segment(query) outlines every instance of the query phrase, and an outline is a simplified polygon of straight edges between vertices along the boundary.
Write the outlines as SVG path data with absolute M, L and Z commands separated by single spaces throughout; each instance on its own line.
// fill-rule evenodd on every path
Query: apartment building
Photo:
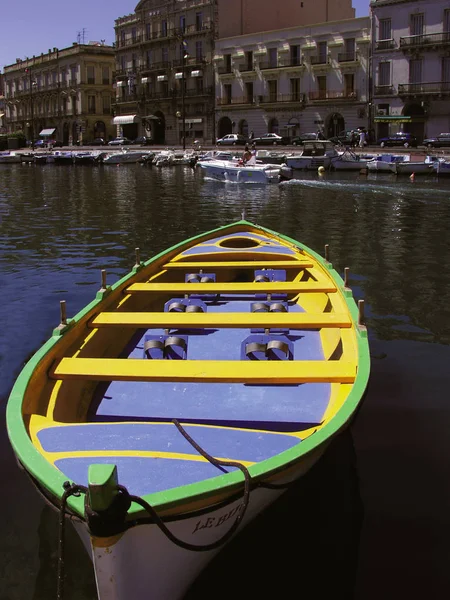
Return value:
M 247 135 L 252 131 L 256 137 L 268 131 L 290 136 L 300 133 L 321 131 L 328 139 L 344 130 L 368 126 L 368 115 L 367 108 L 369 83 L 370 17 L 363 17 L 314 25 L 246 35 L 216 40 L 214 62 L 216 70 L 216 126 L 218 137 L 232 132 Z
M 318 23 L 355 18 L 355 10 L 352 6 L 352 0 L 284 0 L 277 2 L 273 0 L 218 0 L 218 38 L 227 38 L 265 31 L 284 29 L 294 26 L 303 26 Z
M 407 131 L 417 136 L 420 141 L 427 137 L 450 131 L 450 5 L 448 0 L 373 0 L 371 4 L 373 57 L 372 61 L 373 81 L 373 121 L 377 129 L 377 136 L 381 137 L 399 130 Z
M 115 76 L 116 96 L 114 106 L 117 134 L 129 137 L 145 135 L 153 138 L 156 143 L 178 144 L 184 141 L 189 144 L 195 140 L 210 142 L 215 139 L 214 120 L 214 74 L 212 60 L 217 19 L 217 0 L 143 0 L 137 5 L 134 13 L 117 19 L 115 23 L 116 41 L 116 69 Z
M 6 109 L 5 107 L 4 86 L 4 77 L 0 72 L 0 133 L 6 133 L 6 124 L 5 113 Z
M 110 138 L 116 133 L 111 122 L 111 105 L 113 93 L 114 48 L 101 43 L 92 42 L 88 44 L 74 44 L 70 47 L 61 50 L 54 48 L 45 53 L 23 60 L 17 59 L 17 63 L 4 67 L 4 81 L 6 108 L 6 126 L 8 132 L 23 130 L 28 139 L 36 139 L 41 131 L 48 130 L 55 139 L 63 141 L 65 145 L 75 144 L 96 137 Z

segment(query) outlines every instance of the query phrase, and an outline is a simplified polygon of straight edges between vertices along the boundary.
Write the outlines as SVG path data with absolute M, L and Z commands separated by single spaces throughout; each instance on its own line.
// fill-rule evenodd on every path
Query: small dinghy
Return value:
M 137 250 L 135 265 L 130 273 L 109 287 L 104 270 L 98 296 L 72 319 L 67 318 L 65 304 L 61 302 L 61 322 L 49 340 L 32 357 L 16 381 L 7 405 L 7 432 L 18 460 L 47 501 L 60 513 L 60 545 L 64 539 L 64 514 L 71 519 L 93 560 L 99 599 L 176 600 L 182 598 L 192 581 L 232 536 L 274 501 L 317 462 L 333 438 L 348 427 L 362 401 L 368 383 L 370 362 L 362 299 L 357 306 L 346 281 L 332 268 L 327 251 L 325 259 L 295 240 L 243 220 L 184 241 L 143 263 Z M 58 590 L 62 595 L 63 575 L 58 572 Z

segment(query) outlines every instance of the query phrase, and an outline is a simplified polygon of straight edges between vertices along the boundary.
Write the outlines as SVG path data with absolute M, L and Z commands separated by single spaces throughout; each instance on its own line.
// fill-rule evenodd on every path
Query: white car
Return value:
M 238 134 L 228 134 L 220 138 L 216 142 L 218 146 L 223 145 L 244 145 L 248 142 L 246 138 L 242 135 Z

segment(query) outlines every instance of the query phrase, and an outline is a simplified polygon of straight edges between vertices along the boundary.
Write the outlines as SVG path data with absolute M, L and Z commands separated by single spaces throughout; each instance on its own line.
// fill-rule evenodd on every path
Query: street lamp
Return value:
M 177 36 L 179 40 L 181 40 L 182 69 L 181 86 L 182 96 L 181 94 L 182 102 L 182 108 L 181 112 L 182 120 L 182 138 L 183 150 L 187 149 L 186 148 L 186 135 L 185 126 L 186 122 L 185 107 L 185 61 L 189 55 L 187 51 L 187 41 L 183 39 L 183 32 Z

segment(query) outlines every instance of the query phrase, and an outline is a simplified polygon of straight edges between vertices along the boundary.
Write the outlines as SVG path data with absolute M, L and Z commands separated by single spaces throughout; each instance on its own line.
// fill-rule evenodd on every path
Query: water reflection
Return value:
M 279 185 L 258 186 L 232 185 L 204 180 L 200 171 L 188 168 L 152 169 L 132 165 L 106 168 L 4 165 L 0 169 L 0 279 L 2 292 L 0 342 L 0 397 L 4 405 L 14 378 L 25 360 L 49 335 L 59 320 L 59 300 L 66 299 L 70 317 L 93 299 L 100 286 L 100 270 L 106 268 L 108 284 L 126 274 L 134 263 L 136 246 L 144 259 L 194 234 L 240 219 L 243 210 L 246 218 L 299 240 L 323 255 L 324 244 L 330 245 L 332 263 L 341 274 L 348 265 L 354 297 L 365 298 L 373 358 L 372 379 L 367 398 L 354 429 L 366 511 L 358 581 L 358 599 L 412 597 L 420 587 L 416 579 L 409 587 L 405 578 L 396 596 L 387 594 L 390 571 L 386 562 L 378 587 L 374 585 L 372 540 L 381 543 L 380 530 L 388 541 L 393 525 L 402 519 L 403 527 L 421 535 L 412 509 L 404 519 L 405 506 L 413 505 L 423 479 L 436 472 L 435 459 L 446 473 L 448 414 L 446 398 L 449 385 L 447 359 L 450 330 L 450 242 L 450 181 L 416 177 L 415 183 L 389 176 L 364 177 L 359 174 L 305 174 L 302 180 Z M 302 592 L 312 581 L 326 587 L 323 571 L 314 571 L 311 556 L 326 570 L 331 554 L 340 566 L 350 556 L 344 589 L 351 589 L 360 513 L 352 456 L 337 452 L 335 460 L 331 453 L 311 476 L 308 491 L 291 492 L 291 505 L 280 504 L 265 523 L 267 543 L 255 525 L 246 538 L 238 538 L 230 553 L 214 562 L 194 595 L 225 585 L 223 573 L 241 574 L 239 558 L 252 562 L 254 571 L 278 573 L 278 584 L 288 586 L 289 570 L 299 574 L 292 554 L 279 552 L 288 543 L 290 530 L 295 531 L 295 553 L 311 569 L 312 577 L 302 577 Z M 54 518 L 40 503 L 18 470 L 5 436 L 0 439 L 2 473 L 7 477 L 5 530 L 1 543 L 8 575 L 0 579 L 0 596 L 9 600 L 52 597 L 53 542 Z M 402 573 L 407 573 L 407 562 L 425 569 L 428 581 L 449 584 L 438 544 L 433 547 L 434 563 L 420 563 L 412 551 L 421 541 L 395 545 L 403 559 Z M 69 535 L 69 553 L 75 563 L 70 580 L 75 599 L 92 598 L 92 573 L 88 562 L 78 561 L 77 537 Z M 435 535 L 448 525 L 444 501 L 450 498 L 449 486 L 441 475 L 432 488 L 440 500 L 438 516 L 433 516 L 433 503 L 419 495 L 425 517 Z M 347 531 L 334 531 L 339 544 L 330 541 L 328 528 L 341 523 L 331 504 L 340 494 L 349 501 L 342 503 L 343 524 L 348 523 Z M 252 575 L 241 584 L 248 597 Z M 433 588 L 426 598 L 441 598 Z M 318 521 L 325 525 L 313 532 L 313 523 Z M 394 447 L 396 471 L 390 469 Z

